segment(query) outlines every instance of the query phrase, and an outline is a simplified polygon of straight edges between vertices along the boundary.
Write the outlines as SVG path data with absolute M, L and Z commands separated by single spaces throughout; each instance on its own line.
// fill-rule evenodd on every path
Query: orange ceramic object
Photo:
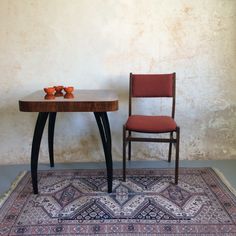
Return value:
M 70 86 L 71 87 L 64 87 L 64 91 L 67 93 L 72 93 L 74 91 L 74 87 Z
M 57 92 L 61 92 L 62 91 L 64 87 L 62 86 L 54 86 L 54 87 L 56 91 Z
M 62 86 L 54 86 L 54 87 L 56 91 L 55 96 L 58 97 L 63 96 L 63 95 L 62 91 L 64 87 Z
M 49 88 L 44 88 L 45 93 L 48 95 L 53 95 L 55 91 L 55 88 L 53 87 L 47 87 Z

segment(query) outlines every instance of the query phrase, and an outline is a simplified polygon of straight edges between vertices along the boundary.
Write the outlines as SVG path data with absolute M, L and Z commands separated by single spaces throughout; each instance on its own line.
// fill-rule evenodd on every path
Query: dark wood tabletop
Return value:
M 45 94 L 43 90 L 37 91 L 27 96 L 19 101 L 19 105 L 20 111 L 27 112 L 103 112 L 114 111 L 118 110 L 118 99 L 117 95 L 114 91 L 110 90 L 75 90 L 73 93 L 74 98 L 67 99 L 63 97 L 57 97 L 54 99 L 48 100 L 44 98 Z

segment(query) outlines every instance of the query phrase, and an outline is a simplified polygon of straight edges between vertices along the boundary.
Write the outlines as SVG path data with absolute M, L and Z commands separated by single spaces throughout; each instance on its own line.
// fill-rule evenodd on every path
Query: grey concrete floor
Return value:
M 225 177 L 234 189 L 236 189 L 236 160 L 209 160 L 205 161 L 180 161 L 180 167 L 212 167 L 218 169 Z M 20 172 L 30 170 L 30 165 L 28 164 L 20 165 L 4 165 L 0 166 L 0 194 L 4 193 L 9 189 L 11 184 L 14 180 L 20 173 Z M 127 163 L 127 168 L 163 168 L 174 167 L 174 160 L 170 164 L 166 161 L 154 161 L 149 160 L 145 161 L 132 161 Z M 54 169 L 101 169 L 105 168 L 105 162 L 98 162 L 96 163 L 56 163 Z M 45 170 L 50 169 L 49 164 L 39 164 L 38 170 Z M 122 162 L 113 162 L 114 169 L 122 169 Z

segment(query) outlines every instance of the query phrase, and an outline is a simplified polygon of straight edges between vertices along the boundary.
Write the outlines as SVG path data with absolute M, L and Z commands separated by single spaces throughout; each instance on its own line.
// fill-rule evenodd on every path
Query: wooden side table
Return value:
M 38 192 L 37 176 L 38 162 L 38 158 L 41 140 L 46 122 L 49 116 L 48 131 L 48 140 L 50 163 L 52 168 L 54 165 L 54 154 L 53 150 L 54 130 L 57 112 L 93 112 L 98 126 L 103 146 L 105 157 L 107 171 L 108 193 L 112 192 L 113 165 L 112 158 L 112 149 L 111 151 L 112 144 L 110 128 L 107 112 L 118 110 L 118 98 L 115 92 L 111 90 L 75 90 L 73 99 L 66 99 L 62 97 L 57 97 L 52 100 L 48 100 L 44 99 L 44 91 L 38 91 L 24 98 L 19 101 L 19 109 L 23 112 L 38 112 L 38 116 L 35 127 L 33 138 L 31 153 L 31 171 L 33 191 L 36 195 Z

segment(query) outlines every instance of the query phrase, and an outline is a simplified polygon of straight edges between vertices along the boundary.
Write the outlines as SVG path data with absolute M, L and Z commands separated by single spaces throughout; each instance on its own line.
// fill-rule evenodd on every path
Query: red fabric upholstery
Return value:
M 129 130 L 138 132 L 153 133 L 162 133 L 174 131 L 176 130 L 176 123 L 172 117 L 166 116 L 154 116 L 136 115 L 131 115 L 128 119 L 126 125 L 126 129 Z
M 133 97 L 172 97 L 174 92 L 173 90 L 174 74 L 132 74 L 131 95 Z

